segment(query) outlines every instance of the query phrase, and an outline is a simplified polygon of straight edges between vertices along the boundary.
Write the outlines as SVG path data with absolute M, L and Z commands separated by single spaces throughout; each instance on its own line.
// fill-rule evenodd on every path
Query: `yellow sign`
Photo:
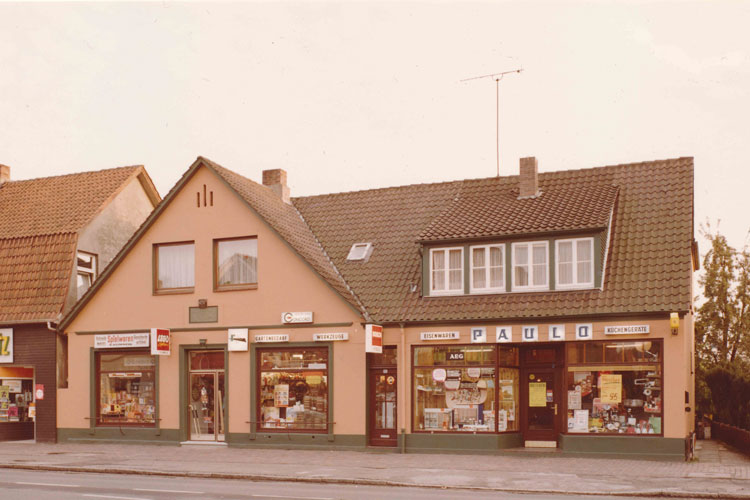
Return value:
M 545 407 L 547 403 L 546 396 L 546 382 L 529 382 L 529 407 Z
M 602 404 L 617 404 L 622 402 L 622 375 L 618 374 L 615 375 L 611 374 L 601 374 L 601 380 L 600 395 Z

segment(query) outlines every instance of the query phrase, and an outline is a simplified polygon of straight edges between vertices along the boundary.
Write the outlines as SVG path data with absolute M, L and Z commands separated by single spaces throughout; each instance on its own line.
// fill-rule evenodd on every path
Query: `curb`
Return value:
M 274 482 L 289 482 L 323 484 L 399 487 L 452 490 L 480 491 L 525 494 L 550 494 L 576 496 L 608 496 L 628 498 L 672 498 L 750 500 L 750 494 L 717 493 L 653 490 L 649 491 L 611 492 L 570 491 L 546 489 L 519 489 L 410 483 L 386 480 L 339 478 L 321 478 L 265 475 L 258 474 L 218 473 L 156 471 L 147 471 L 139 469 L 115 468 L 101 468 L 62 466 L 9 464 L 0 464 L 0 469 L 9 469 L 39 471 L 129 475 L 140 475 L 162 477 L 177 477 Z

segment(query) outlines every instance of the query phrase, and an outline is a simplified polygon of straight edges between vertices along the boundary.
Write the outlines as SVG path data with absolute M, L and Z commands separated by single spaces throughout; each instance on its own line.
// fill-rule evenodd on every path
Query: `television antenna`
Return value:
M 496 85 L 496 141 L 497 163 L 497 177 L 500 177 L 500 165 L 499 142 L 499 83 L 506 74 L 522 73 L 523 68 L 496 73 L 473 77 L 461 80 L 459 81 L 464 82 L 487 78 L 494 78 Z

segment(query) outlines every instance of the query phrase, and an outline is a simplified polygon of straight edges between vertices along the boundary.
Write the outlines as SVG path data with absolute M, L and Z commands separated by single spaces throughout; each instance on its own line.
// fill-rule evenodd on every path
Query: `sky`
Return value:
M 0 163 L 10 165 L 13 180 L 138 164 L 144 165 L 163 196 L 200 154 L 259 183 L 263 169 L 284 168 L 288 173 L 292 197 L 496 175 L 496 82 L 491 78 L 462 81 L 477 76 L 520 69 L 499 81 L 500 175 L 517 175 L 520 157 L 536 156 L 541 172 L 690 156 L 695 157 L 695 223 L 702 254 L 709 247 L 698 231 L 709 220 L 738 249 L 749 243 L 750 122 L 750 2 L 511 2 L 462 2 L 58 3 L 0 3 Z

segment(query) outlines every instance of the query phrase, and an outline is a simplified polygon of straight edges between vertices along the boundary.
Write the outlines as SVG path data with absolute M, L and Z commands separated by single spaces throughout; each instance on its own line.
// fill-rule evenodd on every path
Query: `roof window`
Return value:
M 352 261 L 362 261 L 367 262 L 371 255 L 373 250 L 373 246 L 371 242 L 367 242 L 363 243 L 357 243 L 353 244 L 347 256 L 347 260 Z

